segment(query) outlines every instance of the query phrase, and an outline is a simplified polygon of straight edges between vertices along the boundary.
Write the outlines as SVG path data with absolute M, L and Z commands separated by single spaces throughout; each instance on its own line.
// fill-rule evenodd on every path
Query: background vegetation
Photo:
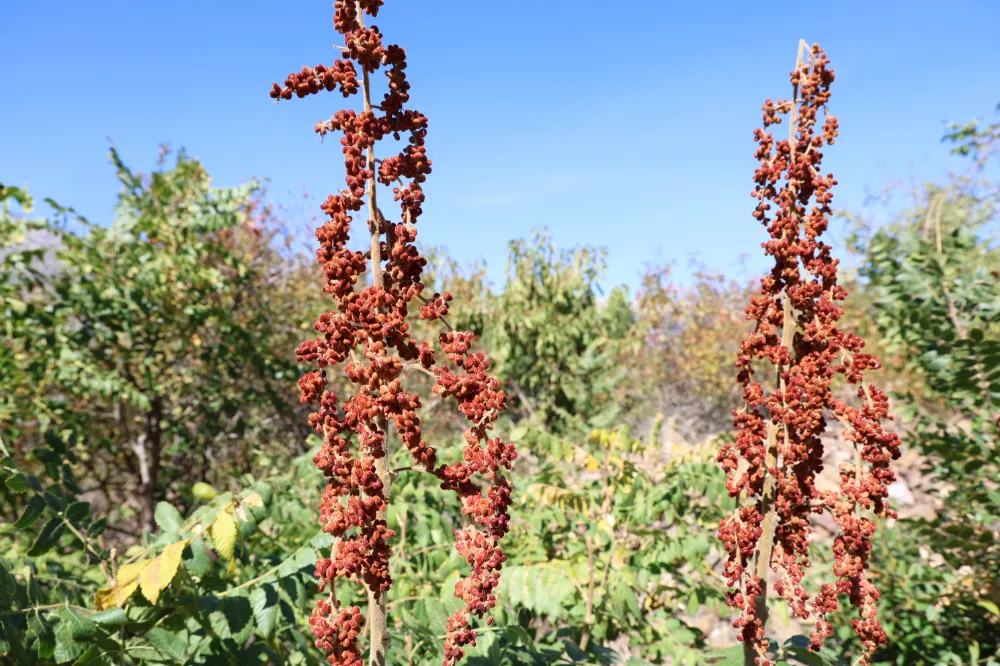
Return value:
M 216 189 L 200 163 L 185 154 L 164 153 L 154 174 L 135 174 L 111 151 L 121 190 L 114 224 L 98 227 L 52 201 L 50 216 L 39 216 L 27 191 L 0 185 L 0 439 L 0 656 L 24 664 L 176 664 L 319 663 L 305 627 L 315 591 L 312 563 L 330 544 L 313 515 L 323 483 L 310 462 L 316 443 L 297 400 L 294 349 L 323 305 L 312 258 L 300 256 L 258 183 Z M 451 317 L 476 332 L 512 396 L 513 407 L 501 426 L 520 447 L 514 476 L 516 499 L 496 623 L 478 642 L 470 664 L 742 663 L 724 607 L 715 530 L 730 501 L 714 457 L 737 397 L 731 370 L 751 283 L 702 272 L 685 286 L 672 281 L 670 267 L 649 267 L 638 294 L 598 290 L 605 258 L 599 247 L 560 248 L 541 230 L 534 238 L 511 242 L 505 284 L 487 285 L 482 267 L 465 268 L 438 251 L 432 266 L 436 288 L 457 294 Z M 971 160 L 972 174 L 928 185 L 884 225 L 862 215 L 844 215 L 856 266 L 847 316 L 883 357 L 906 452 L 894 494 L 901 517 L 879 532 L 875 560 L 889 645 L 878 657 L 884 664 L 1000 664 L 1000 252 L 996 243 L 999 185 L 988 177 L 998 126 L 956 126 L 948 138 Z M 400 536 L 392 574 L 393 664 L 438 664 L 445 619 L 458 606 L 451 592 L 462 562 L 450 545 L 459 507 L 400 474 L 388 520 Z M 849 663 L 856 650 L 846 621 L 841 642 L 818 656 L 805 653 L 801 627 L 775 609 L 776 656 L 786 663 Z M 427 386 L 423 419 L 436 445 L 461 449 L 462 420 L 437 402 Z M 821 539 L 836 528 L 816 524 Z

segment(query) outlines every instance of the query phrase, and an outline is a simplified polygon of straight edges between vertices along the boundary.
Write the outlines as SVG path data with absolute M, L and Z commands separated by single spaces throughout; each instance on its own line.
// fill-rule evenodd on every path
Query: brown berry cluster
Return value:
M 326 651 L 333 666 L 354 666 L 362 663 L 358 645 L 360 609 L 340 607 L 333 590 L 336 579 L 348 579 L 369 589 L 369 623 L 373 623 L 373 603 L 383 605 L 392 582 L 389 571 L 392 532 L 385 521 L 392 477 L 386 461 L 390 423 L 419 468 L 436 476 L 442 488 L 458 494 L 468 524 L 456 532 L 456 547 L 473 571 L 456 585 L 455 593 L 466 605 L 448 621 L 444 665 L 451 666 L 464 656 L 463 646 L 475 643 L 474 617 L 489 623 L 504 556 L 499 543 L 508 530 L 511 486 L 501 472 L 517 457 L 513 446 L 488 435 L 507 400 L 483 355 L 471 351 L 474 334 L 452 330 L 445 320 L 452 296 L 448 293 L 425 297 L 421 275 L 426 262 L 414 245 L 424 197 L 421 186 L 432 169 L 425 150 L 427 117 L 406 107 L 409 97 L 404 49 L 384 44 L 377 26 L 365 27 L 364 16 L 376 16 L 383 0 L 337 0 L 334 25 L 344 38 L 342 58 L 329 67 L 306 68 L 287 77 L 284 88 L 274 83 L 270 96 L 276 100 L 338 89 L 346 97 L 362 93 L 362 110 L 344 109 L 316 126 L 317 133 L 340 132 L 346 172 L 346 189 L 329 196 L 321 207 L 329 220 L 316 230 L 318 260 L 326 274 L 325 291 L 335 298 L 336 308 L 320 316 L 314 327 L 321 336 L 299 345 L 298 360 L 319 366 L 299 380 L 302 401 L 317 405 L 309 420 L 324 440 L 315 462 L 328 479 L 319 510 L 324 530 L 337 538 L 330 557 L 317 561 L 316 574 L 329 597 L 318 602 L 310 622 L 317 646 Z M 411 371 L 435 377 L 434 392 L 453 399 L 471 424 L 465 435 L 464 460 L 450 465 L 439 464 L 436 451 L 422 437 L 419 396 L 405 389 L 404 380 Z M 440 335 L 437 347 L 412 339 L 408 317 L 415 301 L 420 319 L 441 322 L 447 330 Z M 364 252 L 347 248 L 354 214 L 366 207 L 371 246 Z M 402 211 L 398 223 L 385 219 L 377 201 L 377 185 L 390 187 Z M 341 365 L 355 392 L 342 399 L 327 386 L 327 367 Z M 372 105 L 370 76 L 382 68 L 388 80 L 387 91 L 379 104 Z M 407 139 L 399 153 L 376 160 L 375 147 L 384 138 L 399 139 Z M 362 289 L 357 282 L 371 267 L 372 281 Z
M 826 111 L 834 74 L 822 49 L 801 44 L 798 66 L 790 75 L 794 93 L 792 100 L 764 103 L 763 128 L 755 131 L 759 164 L 755 174 L 756 217 L 771 236 L 762 246 L 775 265 L 746 309 L 747 319 L 757 323 L 754 332 L 742 342 L 737 362 L 738 380 L 743 386 L 746 407 L 735 411 L 736 443 L 724 445 L 717 458 L 727 473 L 728 491 L 740 502 L 735 514 L 721 521 L 719 534 L 728 555 L 724 573 L 732 590 L 727 603 L 741 613 L 734 625 L 759 666 L 767 665 L 765 631 L 767 578 L 799 619 L 817 621 L 811 640 L 813 650 L 833 631 L 827 615 L 837 610 L 839 597 L 845 596 L 860 613 L 852 624 L 864 647 L 863 664 L 887 638 L 876 616 L 879 593 L 867 575 L 876 517 L 895 517 L 886 500 L 894 476 L 888 464 L 899 456 L 899 436 L 884 429 L 881 420 L 889 418 L 887 396 L 864 380 L 864 371 L 881 367 L 876 357 L 862 352 L 863 340 L 837 327 L 846 291 L 837 281 L 837 260 L 831 257 L 831 247 L 820 240 L 830 217 L 834 176 L 821 174 L 822 148 L 833 144 L 838 133 L 837 118 Z M 823 584 L 811 601 L 802 583 L 809 560 L 810 516 L 828 511 L 840 529 L 833 546 L 835 582 Z M 820 436 L 826 430 L 828 414 L 843 425 L 843 437 L 853 450 L 852 462 L 840 468 L 840 491 L 820 491 L 815 483 L 825 454 Z M 855 387 L 861 406 L 856 408 L 835 396 L 831 385 L 838 374 Z M 790 116 L 790 139 L 777 140 L 768 128 L 781 123 L 783 116 Z M 770 392 L 758 380 L 758 366 L 773 369 L 767 375 Z

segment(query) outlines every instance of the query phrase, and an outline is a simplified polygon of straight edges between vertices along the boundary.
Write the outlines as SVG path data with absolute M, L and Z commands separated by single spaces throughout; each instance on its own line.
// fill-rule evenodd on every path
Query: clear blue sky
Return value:
M 894 180 L 922 181 L 960 166 L 939 142 L 946 121 L 990 117 L 1000 97 L 1000 50 L 995 48 L 1000 15 L 998 0 L 811 2 L 767 6 L 758 2 L 675 2 L 660 0 L 614 3 L 584 0 L 389 0 L 377 22 L 388 40 L 407 48 L 414 106 L 430 117 L 429 153 L 435 164 L 420 234 L 425 243 L 445 245 L 462 263 L 485 258 L 495 279 L 502 277 L 506 242 L 545 224 L 562 247 L 582 243 L 608 247 L 608 284 L 636 284 L 645 262 L 698 257 L 711 268 L 733 270 L 740 255 L 751 254 L 750 269 L 760 269 L 763 232 L 752 218 L 753 134 L 764 98 L 786 96 L 798 38 L 824 45 L 837 72 L 832 108 L 841 120 L 841 140 L 828 153 L 827 163 L 840 182 L 834 204 L 851 209 Z M 135 170 L 150 170 L 161 142 L 183 147 L 204 162 L 218 185 L 234 185 L 253 176 L 269 177 L 272 196 L 286 203 L 300 201 L 303 188 L 320 198 L 343 185 L 338 142 L 321 145 L 311 127 L 341 106 L 342 96 L 329 94 L 273 105 L 267 95 L 270 84 L 302 66 L 334 61 L 331 1 L 198 0 L 77 2 L 8 0 L 0 4 L 0 180 L 75 207 L 94 222 L 109 222 L 118 189 L 106 156 L 109 136 Z

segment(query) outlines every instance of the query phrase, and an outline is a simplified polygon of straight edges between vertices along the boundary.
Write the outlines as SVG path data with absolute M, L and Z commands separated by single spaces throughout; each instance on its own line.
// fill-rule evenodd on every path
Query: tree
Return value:
M 266 215 L 255 196 L 261 186 L 255 181 L 236 188 L 214 189 L 202 165 L 180 152 L 172 169 L 163 168 L 168 152 L 160 156 L 159 170 L 146 177 L 132 173 L 113 148 L 110 155 L 122 187 L 114 224 L 100 227 L 53 203 L 63 221 L 29 221 L 5 213 L 6 244 L 16 240 L 14 229 L 39 228 L 59 238 L 56 269 L 48 274 L 36 270 L 40 250 L 10 251 L 4 259 L 8 330 L 0 362 L 5 368 L 0 428 L 17 449 L 31 449 L 46 432 L 75 432 L 91 490 L 103 494 L 108 505 L 138 511 L 142 530 L 153 531 L 155 506 L 177 482 L 225 482 L 216 460 L 228 457 L 234 470 L 249 471 L 256 450 L 264 450 L 269 438 L 289 432 L 282 422 L 296 412 L 281 385 L 294 376 L 294 359 L 275 350 L 274 342 L 289 335 L 271 312 L 280 294 L 279 257 L 271 247 Z
M 519 413 L 544 427 L 560 432 L 586 433 L 590 428 L 613 426 L 621 408 L 616 393 L 625 373 L 616 362 L 635 318 L 624 289 L 616 287 L 602 306 L 598 299 L 598 281 L 604 269 L 604 252 L 584 246 L 559 252 L 544 231 L 538 231 L 531 241 L 517 240 L 510 243 L 506 279 L 502 292 L 491 299 L 487 322 L 486 340 L 496 363 L 498 373 L 511 387 Z

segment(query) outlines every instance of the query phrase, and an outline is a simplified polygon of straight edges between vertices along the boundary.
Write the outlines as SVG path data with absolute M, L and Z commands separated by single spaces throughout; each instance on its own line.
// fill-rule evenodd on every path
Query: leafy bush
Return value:
M 1000 486 L 1000 451 L 997 446 L 1000 431 L 1000 257 L 995 238 L 996 206 L 993 192 L 979 193 L 967 179 L 959 179 L 947 187 L 928 187 L 918 207 L 902 213 L 896 222 L 866 236 L 856 234 L 855 243 L 863 253 L 862 276 L 869 281 L 874 319 L 885 347 L 903 360 L 904 368 L 921 381 L 898 393 L 906 407 L 898 411 L 908 423 L 908 443 L 923 454 L 923 474 L 941 506 L 932 519 L 901 520 L 876 553 L 886 580 L 892 610 L 887 619 L 890 646 L 882 658 L 900 664 L 985 663 L 1000 660 Z

